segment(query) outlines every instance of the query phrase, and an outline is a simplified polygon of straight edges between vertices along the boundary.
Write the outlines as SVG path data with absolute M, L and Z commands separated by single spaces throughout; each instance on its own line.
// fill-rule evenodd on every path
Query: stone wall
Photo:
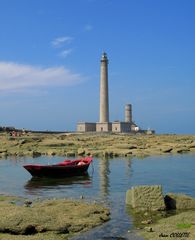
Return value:
M 83 123 L 78 123 L 77 126 L 77 132 L 92 132 L 96 131 L 96 123 L 95 123 L 81 122 Z
M 111 132 L 112 130 L 112 124 L 107 122 L 103 123 L 96 123 L 96 131 L 99 132 Z
M 112 125 L 112 132 L 131 132 L 131 123 L 125 122 L 113 122 Z

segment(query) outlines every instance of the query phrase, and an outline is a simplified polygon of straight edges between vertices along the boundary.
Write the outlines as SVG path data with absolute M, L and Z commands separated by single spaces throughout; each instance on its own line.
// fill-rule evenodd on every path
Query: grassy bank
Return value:
M 195 152 L 195 136 L 185 135 L 135 135 L 113 134 L 58 134 L 36 133 L 28 133 L 24 135 L 15 137 L 9 136 L 9 134 L 4 133 L 0 133 L 0 158 L 4 158 L 8 156 L 31 156 L 48 155 L 71 156 L 85 156 L 90 155 L 100 157 L 136 156 L 140 157 L 154 155 L 156 155 Z

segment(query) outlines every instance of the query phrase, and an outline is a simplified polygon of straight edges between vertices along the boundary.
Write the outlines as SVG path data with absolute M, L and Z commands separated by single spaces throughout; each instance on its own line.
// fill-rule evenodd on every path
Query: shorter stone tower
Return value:
M 125 107 L 125 122 L 131 123 L 132 121 L 132 105 L 130 104 L 126 104 Z

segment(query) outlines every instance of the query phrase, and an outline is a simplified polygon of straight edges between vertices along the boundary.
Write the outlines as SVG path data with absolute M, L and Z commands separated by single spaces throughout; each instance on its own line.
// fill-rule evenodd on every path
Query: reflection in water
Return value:
M 100 192 L 102 196 L 103 197 L 107 197 L 109 194 L 109 186 L 110 188 L 109 180 L 109 176 L 110 172 L 109 167 L 109 161 L 108 159 L 102 158 L 101 160 L 100 158 L 99 165 L 100 170 L 99 168 L 100 182 Z
M 126 160 L 125 164 L 126 162 L 126 170 L 125 168 L 126 172 L 125 170 L 127 177 L 129 177 L 129 179 L 132 175 L 132 159 L 127 159 L 129 160 Z
M 55 189 L 63 187 L 70 186 L 75 184 L 80 185 L 85 185 L 86 187 L 90 187 L 92 183 L 91 178 L 88 174 L 84 176 L 78 176 L 66 178 L 46 178 L 32 177 L 24 186 L 30 195 L 31 194 L 38 189 Z

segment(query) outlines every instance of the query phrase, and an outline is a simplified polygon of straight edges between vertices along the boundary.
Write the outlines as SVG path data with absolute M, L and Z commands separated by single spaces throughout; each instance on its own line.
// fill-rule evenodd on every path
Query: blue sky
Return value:
M 77 121 L 92 121 L 97 122 L 99 118 L 99 89 L 100 59 L 102 52 L 106 50 L 109 60 L 109 84 L 110 120 L 124 120 L 124 105 L 130 102 L 133 106 L 133 119 L 143 129 L 151 128 L 161 133 L 195 134 L 195 13 L 195 0 L 121 0 L 20 0 L 0 0 L 0 125 L 6 125 L 36 130 L 75 130 Z

